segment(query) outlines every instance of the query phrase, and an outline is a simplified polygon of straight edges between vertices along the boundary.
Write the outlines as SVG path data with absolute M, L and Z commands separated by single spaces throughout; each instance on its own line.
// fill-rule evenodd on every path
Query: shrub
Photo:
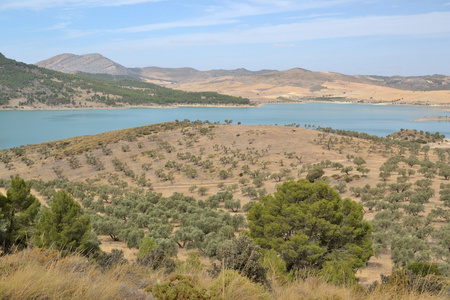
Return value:
M 319 168 L 315 168 L 311 170 L 310 170 L 306 176 L 306 179 L 311 183 L 315 181 L 321 177 L 322 177 L 324 173 L 323 169 Z
M 416 275 L 420 275 L 424 277 L 427 275 L 431 274 L 438 275 L 442 275 L 442 272 L 436 264 L 433 264 L 425 262 L 415 262 L 410 264 L 405 268 L 408 270 L 412 271 L 412 273 Z
M 237 271 L 242 275 L 248 277 L 250 280 L 261 283 L 265 283 L 267 270 L 261 265 L 261 261 L 262 255 L 260 251 L 260 247 L 255 244 L 252 239 L 246 236 L 240 236 L 224 243 L 219 259 L 222 259 L 225 269 L 232 269 Z
M 153 294 L 157 299 L 166 300 L 191 299 L 204 300 L 211 299 L 211 297 L 204 288 L 198 287 L 193 281 L 190 277 L 177 274 L 172 274 L 167 277 L 163 283 L 158 283 L 152 286 L 147 287 L 147 290 L 151 290 Z
M 124 257 L 123 251 L 118 249 L 112 249 L 110 253 L 101 252 L 96 259 L 97 264 L 104 269 L 109 269 L 118 265 L 126 264 L 128 262 L 127 261 Z

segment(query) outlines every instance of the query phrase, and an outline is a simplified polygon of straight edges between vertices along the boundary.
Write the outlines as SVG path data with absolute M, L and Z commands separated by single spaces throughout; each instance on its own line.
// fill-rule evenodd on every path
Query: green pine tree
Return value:
M 54 248 L 64 252 L 79 252 L 85 254 L 98 251 L 98 242 L 95 237 L 93 238 L 91 234 L 91 226 L 89 216 L 83 214 L 81 206 L 71 198 L 69 194 L 65 191 L 60 191 L 55 193 L 51 200 L 50 209 L 44 210 L 37 224 L 38 232 L 36 239 L 36 246 L 46 248 Z
M 288 270 L 306 268 L 312 268 L 326 272 L 332 270 L 344 270 L 347 274 L 350 269 L 353 275 L 356 270 L 364 265 L 372 255 L 372 244 L 371 240 L 372 228 L 370 224 L 363 219 L 363 211 L 362 206 L 347 198 L 342 200 L 340 195 L 325 183 L 321 182 L 310 183 L 306 180 L 284 182 L 273 195 L 263 196 L 250 210 L 248 215 L 250 235 L 263 249 L 274 249 L 285 261 Z M 353 276 L 344 278 L 354 280 Z M 339 282 L 343 278 L 337 278 Z
M 11 180 L 11 186 L 7 191 L 6 197 L 0 194 L 0 242 L 3 252 L 8 253 L 12 251 L 16 247 L 20 249 L 26 247 L 29 240 L 33 235 L 36 217 L 39 211 L 40 205 L 39 201 L 30 193 L 30 186 L 26 184 L 24 180 L 17 176 Z

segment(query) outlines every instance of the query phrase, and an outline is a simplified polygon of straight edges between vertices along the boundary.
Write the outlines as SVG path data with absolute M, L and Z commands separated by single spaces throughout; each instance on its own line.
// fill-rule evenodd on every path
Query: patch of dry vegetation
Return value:
M 8 255 L 0 257 L 0 267 L 2 271 L 0 277 L 0 296 L 4 299 L 127 299 L 145 299 L 139 289 L 136 273 L 136 269 L 129 265 L 119 265 L 105 273 L 96 266 L 89 263 L 86 258 L 79 256 L 71 256 L 63 257 L 56 251 L 44 251 L 37 249 L 31 249 L 22 251 L 12 255 Z
M 37 249 L 28 249 L 23 251 L 0 258 L 0 296 L 4 299 L 152 299 L 186 299 L 191 296 L 200 299 L 234 299 L 238 300 L 251 299 L 369 299 L 377 300 L 386 299 L 424 300 L 445 299 L 445 294 L 432 294 L 424 292 L 411 291 L 400 284 L 396 285 L 379 286 L 369 289 L 357 286 L 353 287 L 345 287 L 332 285 L 317 277 L 288 280 L 286 278 L 272 277 L 266 287 L 252 282 L 235 271 L 226 270 L 214 278 L 210 276 L 203 265 L 194 262 L 181 263 L 175 272 L 170 275 L 165 274 L 163 270 L 153 270 L 130 263 L 118 264 L 104 270 L 96 264 L 83 257 L 76 255 L 63 257 L 56 251 L 45 251 Z

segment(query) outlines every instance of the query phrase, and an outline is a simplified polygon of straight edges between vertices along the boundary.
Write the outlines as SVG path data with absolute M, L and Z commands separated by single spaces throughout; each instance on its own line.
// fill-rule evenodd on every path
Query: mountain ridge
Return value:
M 105 74 L 114 75 L 136 77 L 136 73 L 129 69 L 109 59 L 98 53 L 82 55 L 77 55 L 69 53 L 64 53 L 36 63 L 37 66 L 65 73 L 73 74 L 80 73 Z
M 84 73 L 118 75 L 124 75 L 164 85 L 189 83 L 193 82 L 210 81 L 248 77 L 253 77 L 261 81 L 276 77 L 284 83 L 288 82 L 294 86 L 309 88 L 313 88 L 320 85 L 324 82 L 329 82 L 341 80 L 357 83 L 370 84 L 403 90 L 418 91 L 450 90 L 450 76 L 439 74 L 415 76 L 350 75 L 334 72 L 317 72 L 297 67 L 282 71 L 266 69 L 252 71 L 242 68 L 228 70 L 224 69 L 216 69 L 201 71 L 191 67 L 168 68 L 153 66 L 137 68 L 128 68 L 105 57 L 99 53 L 80 55 L 66 53 L 35 63 L 39 66 L 67 73 Z

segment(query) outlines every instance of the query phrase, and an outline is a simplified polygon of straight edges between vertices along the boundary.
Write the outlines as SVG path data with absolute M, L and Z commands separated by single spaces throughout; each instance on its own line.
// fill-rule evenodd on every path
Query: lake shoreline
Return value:
M 255 105 L 217 104 L 184 104 L 162 105 L 132 105 L 110 106 L 99 104 L 101 105 L 94 105 L 86 107 L 72 106 L 41 106 L 37 107 L 29 106 L 14 106 L 6 105 L 0 106 L 0 111 L 64 111 L 77 110 L 81 111 L 86 110 L 103 110 L 136 109 L 159 109 L 182 108 L 188 107 L 201 108 L 255 108 L 273 104 L 297 104 L 318 103 L 341 104 L 354 104 L 380 106 L 400 106 L 423 107 L 428 107 L 439 110 L 450 111 L 450 105 L 439 103 L 403 103 L 387 101 L 383 102 L 376 102 L 360 100 L 338 101 L 328 101 L 303 99 L 298 101 L 281 101 L 253 102 Z

